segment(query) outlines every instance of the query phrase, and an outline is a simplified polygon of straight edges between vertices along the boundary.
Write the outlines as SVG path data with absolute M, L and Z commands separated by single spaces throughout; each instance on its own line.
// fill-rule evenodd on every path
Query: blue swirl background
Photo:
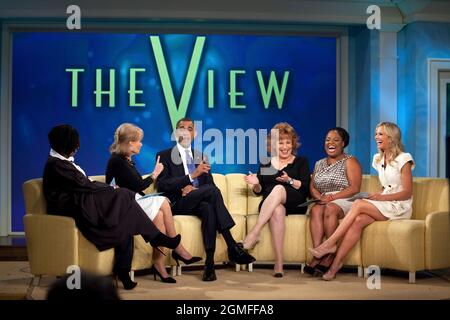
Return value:
M 109 157 L 108 148 L 112 142 L 115 128 L 123 122 L 133 122 L 146 131 L 141 152 L 135 159 L 141 174 L 150 172 L 153 168 L 156 151 L 172 147 L 170 118 L 164 98 L 161 84 L 148 34 L 119 34 L 22 32 L 13 34 L 12 143 L 12 231 L 23 231 L 24 206 L 21 186 L 24 181 L 42 176 L 43 167 L 49 152 L 47 133 L 55 124 L 68 123 L 80 130 L 81 148 L 76 157 L 76 162 L 90 175 L 104 174 L 106 164 Z M 216 127 L 225 135 L 225 129 L 269 129 L 277 122 L 286 121 L 293 125 L 300 137 L 302 145 L 298 153 L 309 158 L 311 169 L 316 161 L 324 156 L 323 141 L 327 130 L 336 125 L 336 39 L 332 37 L 297 36 L 227 35 L 206 35 L 206 41 L 188 109 L 187 115 L 195 120 L 202 120 L 203 131 Z M 160 36 L 177 104 L 181 95 L 196 36 L 192 35 L 169 34 Z M 280 84 L 284 71 L 291 71 L 282 109 L 278 109 L 273 96 L 268 110 L 264 108 L 255 71 L 260 69 L 267 84 L 270 71 L 275 71 Z M 98 67 L 103 69 L 103 88 L 109 87 L 109 69 L 113 67 L 116 71 L 116 107 L 110 108 L 104 98 L 102 108 L 95 108 L 95 71 Z M 237 91 L 245 92 L 243 96 L 238 98 L 238 104 L 246 104 L 246 109 L 229 109 L 229 71 L 238 69 L 245 70 L 245 74 L 237 77 Z M 138 96 L 138 102 L 145 102 L 145 107 L 128 107 L 129 71 L 130 67 L 147 69 L 137 75 L 137 88 L 145 92 Z M 85 68 L 85 72 L 80 74 L 78 108 L 71 107 L 71 76 L 65 68 Z M 255 171 L 258 165 L 249 163 L 244 164 L 213 164 L 213 172 L 222 173 Z M 209 109 L 207 102 L 207 73 L 210 68 L 215 71 L 215 108 Z M 204 148 L 210 142 L 203 142 Z

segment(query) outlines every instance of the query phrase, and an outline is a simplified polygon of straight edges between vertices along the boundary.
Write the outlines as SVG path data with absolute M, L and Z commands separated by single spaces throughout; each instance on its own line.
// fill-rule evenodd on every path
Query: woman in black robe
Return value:
M 170 248 L 178 247 L 181 239 L 180 235 L 170 238 L 160 232 L 150 220 L 135 200 L 135 193 L 127 189 L 112 187 L 104 183 L 92 181 L 88 178 L 82 169 L 73 162 L 73 156 L 78 150 L 80 146 L 78 131 L 69 125 L 60 125 L 53 128 L 48 135 L 51 151 L 44 170 L 43 181 L 44 194 L 47 202 L 47 210 L 48 214 L 64 215 L 74 218 L 77 226 L 83 235 L 101 251 L 115 247 L 115 259 L 114 272 L 122 282 L 125 289 L 133 289 L 137 284 L 131 281 L 129 274 L 133 254 L 132 237 L 139 234 L 154 247 L 163 246 Z

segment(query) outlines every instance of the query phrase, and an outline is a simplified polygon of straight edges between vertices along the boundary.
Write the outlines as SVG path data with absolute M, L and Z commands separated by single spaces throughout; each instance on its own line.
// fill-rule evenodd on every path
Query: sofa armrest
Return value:
M 74 219 L 69 217 L 41 214 L 26 214 L 23 219 L 29 260 L 32 275 L 51 275 L 55 276 L 65 274 L 68 266 L 78 264 L 78 239 L 77 230 Z
M 450 267 L 450 211 L 435 211 L 427 215 L 425 221 L 425 267 L 429 270 L 445 268 Z

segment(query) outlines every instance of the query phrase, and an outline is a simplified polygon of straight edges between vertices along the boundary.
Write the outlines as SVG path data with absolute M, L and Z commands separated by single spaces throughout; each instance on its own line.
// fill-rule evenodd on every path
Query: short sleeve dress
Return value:
M 410 153 L 406 153 L 402 152 L 395 159 L 391 161 L 384 168 L 384 157 L 378 162 L 379 154 L 374 155 L 372 165 L 378 172 L 380 182 L 383 187 L 382 194 L 390 194 L 399 192 L 403 189 L 401 181 L 401 170 L 406 163 L 410 161 L 412 162 L 412 170 L 415 167 L 413 158 Z M 390 220 L 399 219 L 410 219 L 412 214 L 412 203 L 413 199 L 411 195 L 410 199 L 398 201 L 387 201 L 365 200 L 376 206 L 381 213 Z

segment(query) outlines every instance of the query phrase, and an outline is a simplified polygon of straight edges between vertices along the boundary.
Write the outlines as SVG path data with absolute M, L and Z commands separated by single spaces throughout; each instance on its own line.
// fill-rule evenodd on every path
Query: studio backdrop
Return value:
M 54 125 L 66 123 L 76 127 L 80 133 L 81 147 L 75 157 L 77 163 L 90 175 L 104 174 L 115 129 L 122 123 L 131 122 L 141 127 L 145 134 L 141 152 L 135 159 L 138 169 L 143 175 L 153 170 L 156 152 L 173 146 L 172 131 L 177 120 L 186 115 L 196 121 L 198 132 L 196 143 L 208 152 L 213 172 L 220 173 L 257 171 L 260 151 L 265 148 L 265 135 L 276 122 L 288 122 L 296 129 L 302 144 L 298 153 L 308 158 L 312 170 L 314 163 L 324 156 L 323 144 L 326 131 L 336 125 L 336 38 L 316 36 L 176 34 L 133 34 L 42 32 L 17 32 L 13 34 L 12 103 L 12 184 L 11 188 L 12 206 L 11 220 L 13 232 L 23 231 L 24 206 L 21 185 L 28 179 L 42 177 L 43 168 L 49 152 L 47 133 Z

